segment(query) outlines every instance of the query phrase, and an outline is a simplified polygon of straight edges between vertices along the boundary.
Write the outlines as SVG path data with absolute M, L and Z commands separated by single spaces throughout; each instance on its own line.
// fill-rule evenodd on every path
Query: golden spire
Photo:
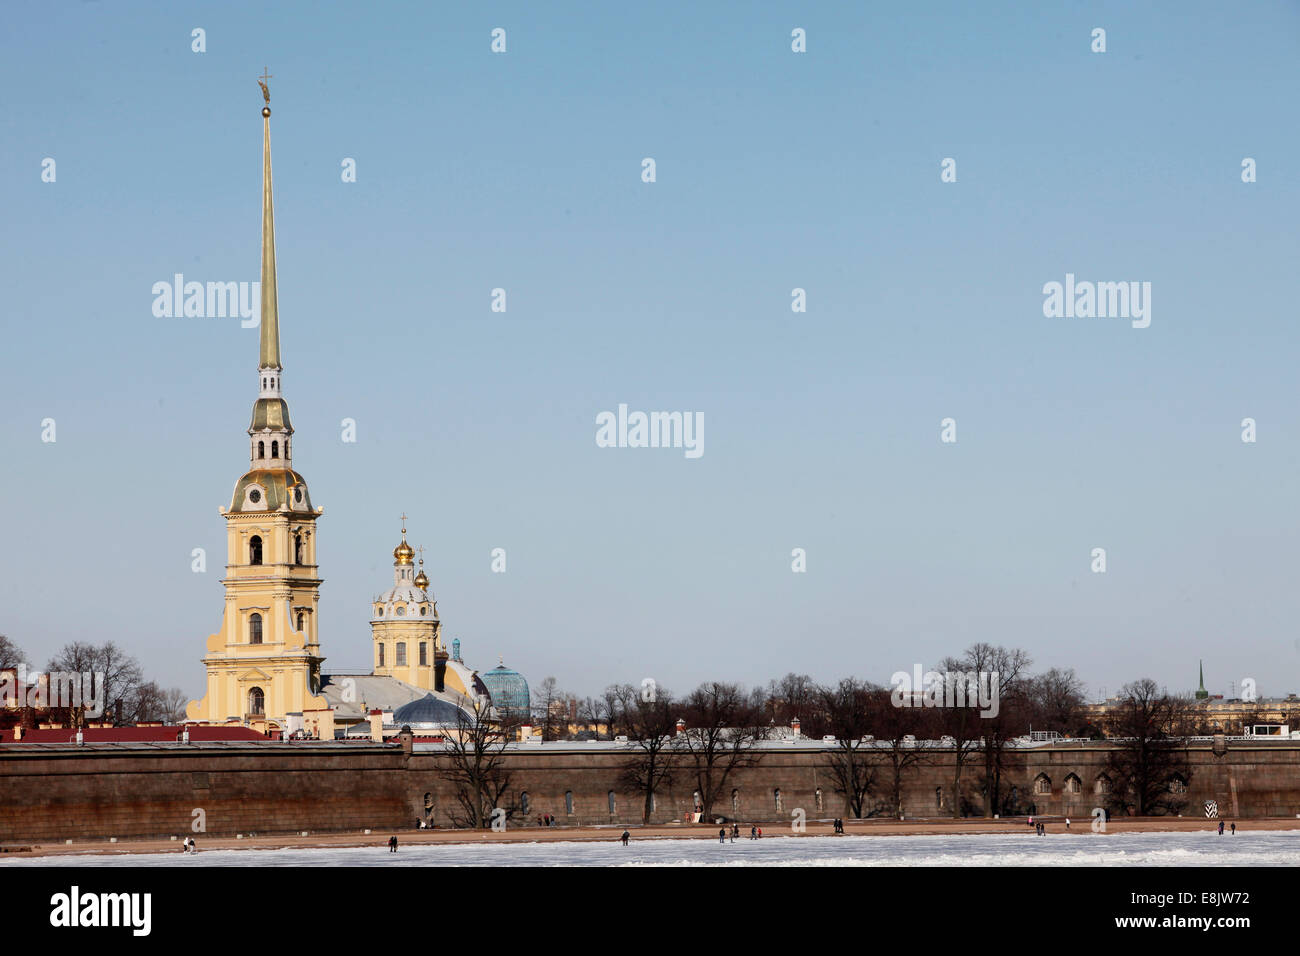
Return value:
M 264 124 L 263 191 L 261 269 L 260 357 L 259 368 L 281 368 L 279 342 L 271 164 L 269 90 L 265 81 L 272 77 L 264 68 L 264 74 L 258 81 L 266 104 L 262 110 Z

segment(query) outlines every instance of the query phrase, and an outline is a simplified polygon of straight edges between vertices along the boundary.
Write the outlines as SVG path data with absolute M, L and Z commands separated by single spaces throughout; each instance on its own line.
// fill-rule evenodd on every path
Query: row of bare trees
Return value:
M 1033 674 L 1031 657 L 1022 650 L 979 642 L 936 665 L 940 673 L 998 673 L 998 706 L 985 711 L 974 707 L 899 707 L 889 688 L 852 677 L 825 686 L 793 672 L 752 692 L 735 683 L 706 682 L 679 699 L 665 688 L 615 684 L 571 707 L 553 677 L 534 692 L 535 716 L 547 739 L 562 739 L 568 731 L 608 738 L 626 737 L 631 753 L 620 776 L 623 790 L 639 795 L 644 820 L 650 819 L 656 796 L 669 784 L 687 783 L 696 792 L 697 809 L 710 819 L 737 771 L 755 765 L 762 754 L 756 745 L 798 719 L 803 736 L 827 739 L 825 766 L 848 816 L 902 815 L 904 787 L 911 769 L 939 761 L 951 768 L 944 809 L 954 816 L 1022 813 L 1032 797 L 1009 781 L 1019 779 L 1024 765 L 1016 741 L 1034 730 L 1074 737 L 1109 738 L 1106 803 L 1116 812 L 1145 814 L 1175 812 L 1185 803 L 1171 781 L 1190 781 L 1185 738 L 1196 730 L 1197 713 L 1188 700 L 1161 692 L 1153 680 L 1140 680 L 1122 688 L 1117 705 L 1101 716 L 1086 713 L 1083 684 L 1073 670 L 1055 668 Z M 919 746 L 918 741 L 941 741 L 941 747 Z
M 111 640 L 98 645 L 76 640 L 64 646 L 46 663 L 45 672 L 103 675 L 103 715 L 93 719 L 126 723 L 160 721 L 173 723 L 184 719 L 187 696 L 179 687 L 164 688 L 145 677 L 140 662 Z M 4 635 L 0 635 L 0 669 L 17 668 L 21 663 L 31 667 L 29 660 L 18 645 Z M 79 708 L 59 708 L 59 718 L 80 727 L 87 718 L 85 704 Z

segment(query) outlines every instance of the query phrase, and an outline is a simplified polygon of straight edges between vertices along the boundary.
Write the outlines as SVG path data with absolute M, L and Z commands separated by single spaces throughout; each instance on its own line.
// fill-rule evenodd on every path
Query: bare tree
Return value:
M 28 662 L 26 656 L 16 644 L 4 635 L 0 634 L 0 669 L 16 668 L 19 664 Z
M 1065 735 L 1075 735 L 1086 721 L 1082 718 L 1085 686 L 1073 669 L 1053 668 L 1043 673 L 1027 679 L 1025 683 L 1025 692 L 1032 729 L 1056 732 Z
M 971 707 L 945 707 L 939 713 L 939 724 L 943 734 L 952 739 L 953 755 L 953 775 L 949 792 L 952 816 L 957 819 L 963 816 L 966 803 L 962 786 L 962 776 L 966 766 L 980 751 L 982 738 L 981 719 L 977 711 Z M 943 660 L 940 665 L 948 680 L 961 679 L 966 673 L 963 661 L 951 657 Z
M 490 704 L 480 698 L 458 710 L 456 732 L 446 735 L 440 761 L 455 793 L 456 807 L 448 812 L 455 826 L 478 829 L 491 825 L 493 811 L 504 810 L 506 820 L 519 809 L 511 801 L 502 799 L 510 792 L 511 776 L 506 767 L 505 748 L 514 735 L 517 725 L 514 720 L 496 712 Z
M 869 814 L 868 803 L 876 787 L 878 763 L 873 754 L 874 741 L 865 739 L 869 736 L 873 695 L 880 690 L 874 684 L 847 677 L 833 687 L 818 688 L 819 710 L 824 714 L 827 732 L 836 738 L 834 748 L 828 758 L 828 769 L 833 780 L 835 792 L 843 797 L 846 813 L 857 819 Z
M 933 709 L 911 706 L 896 706 L 893 695 L 887 690 L 879 690 L 870 695 L 870 721 L 876 739 L 881 745 L 873 750 L 883 764 L 887 774 L 890 797 L 890 813 L 900 819 L 904 818 L 902 791 L 903 777 L 909 769 L 929 762 L 931 754 L 919 744 L 934 727 L 936 720 Z
M 73 642 L 66 645 L 50 660 L 46 670 L 85 675 L 103 674 L 104 717 L 108 719 L 120 709 L 125 713 L 129 708 L 130 699 L 144 679 L 140 663 L 111 640 L 100 645 L 94 645 L 87 642 Z M 84 722 L 86 706 L 84 702 L 74 717 L 78 724 Z
M 534 720 L 541 729 L 543 741 L 552 741 L 561 739 L 567 732 L 567 713 L 560 714 L 568 694 L 560 690 L 555 676 L 548 676 L 531 693 Z
M 822 736 L 820 705 L 820 689 L 811 677 L 790 672 L 778 680 L 770 681 L 767 692 L 767 711 L 771 724 L 787 726 L 796 718 L 800 719 L 802 732 Z
M 960 671 L 998 675 L 999 691 L 996 713 L 980 716 L 979 730 L 982 741 L 983 768 L 984 814 L 988 818 L 1002 812 L 1002 779 L 1007 763 L 1007 747 L 1011 739 L 1019 734 L 1018 725 L 1024 721 L 1025 687 L 1031 660 L 1023 650 L 996 646 L 980 642 L 969 647 L 960 662 Z
M 1142 679 L 1126 685 L 1120 690 L 1118 707 L 1108 715 L 1107 726 L 1115 747 L 1108 755 L 1108 771 L 1111 781 L 1109 801 L 1113 809 L 1142 816 L 1176 814 L 1187 804 L 1186 792 L 1192 773 L 1187 751 L 1187 741 L 1179 732 L 1189 718 L 1188 700 L 1163 693 L 1152 679 Z
M 627 684 L 618 686 L 617 723 L 628 737 L 632 754 L 625 763 L 620 774 L 620 785 L 625 791 L 638 794 L 643 798 L 643 822 L 648 823 L 653 812 L 656 793 L 671 780 L 677 764 L 678 755 L 673 746 L 676 723 L 671 694 L 663 687 L 645 696 L 638 688 Z
M 713 819 L 713 806 L 720 799 L 728 780 L 734 771 L 755 766 L 760 757 L 754 745 L 766 735 L 760 711 L 756 710 L 740 685 L 730 683 L 706 682 L 690 693 L 683 703 L 682 716 L 688 726 L 673 739 L 674 746 L 693 775 L 700 798 L 700 807 L 705 819 Z

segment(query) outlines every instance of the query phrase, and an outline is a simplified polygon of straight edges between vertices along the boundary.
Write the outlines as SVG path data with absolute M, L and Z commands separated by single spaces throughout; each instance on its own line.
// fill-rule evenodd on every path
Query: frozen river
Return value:
M 1034 834 L 922 836 L 767 837 L 722 845 L 708 840 L 644 840 L 624 847 L 616 842 L 556 842 L 404 846 L 394 855 L 386 847 L 201 851 L 192 857 L 181 854 L 66 855 L 4 860 L 1 866 L 389 866 L 940 866 L 1300 866 L 1300 831 L 1256 831 L 1220 836 L 1208 830 L 1201 832 L 1122 833 L 1105 835 L 1055 834 L 1037 838 Z

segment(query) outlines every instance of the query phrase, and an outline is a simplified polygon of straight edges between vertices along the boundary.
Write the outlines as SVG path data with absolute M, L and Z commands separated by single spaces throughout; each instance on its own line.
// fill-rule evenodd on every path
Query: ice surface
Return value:
M 773 837 L 722 844 L 709 840 L 635 840 L 626 848 L 613 839 L 600 842 L 475 843 L 455 845 L 404 845 L 395 855 L 385 847 L 210 850 L 197 853 L 64 855 L 3 860 L 5 866 L 354 866 L 939 866 L 1294 866 L 1300 864 L 1300 831 L 1253 831 L 1221 836 L 1209 828 L 1203 832 L 1181 832 L 1090 834 L 1010 834 L 907 836 Z

